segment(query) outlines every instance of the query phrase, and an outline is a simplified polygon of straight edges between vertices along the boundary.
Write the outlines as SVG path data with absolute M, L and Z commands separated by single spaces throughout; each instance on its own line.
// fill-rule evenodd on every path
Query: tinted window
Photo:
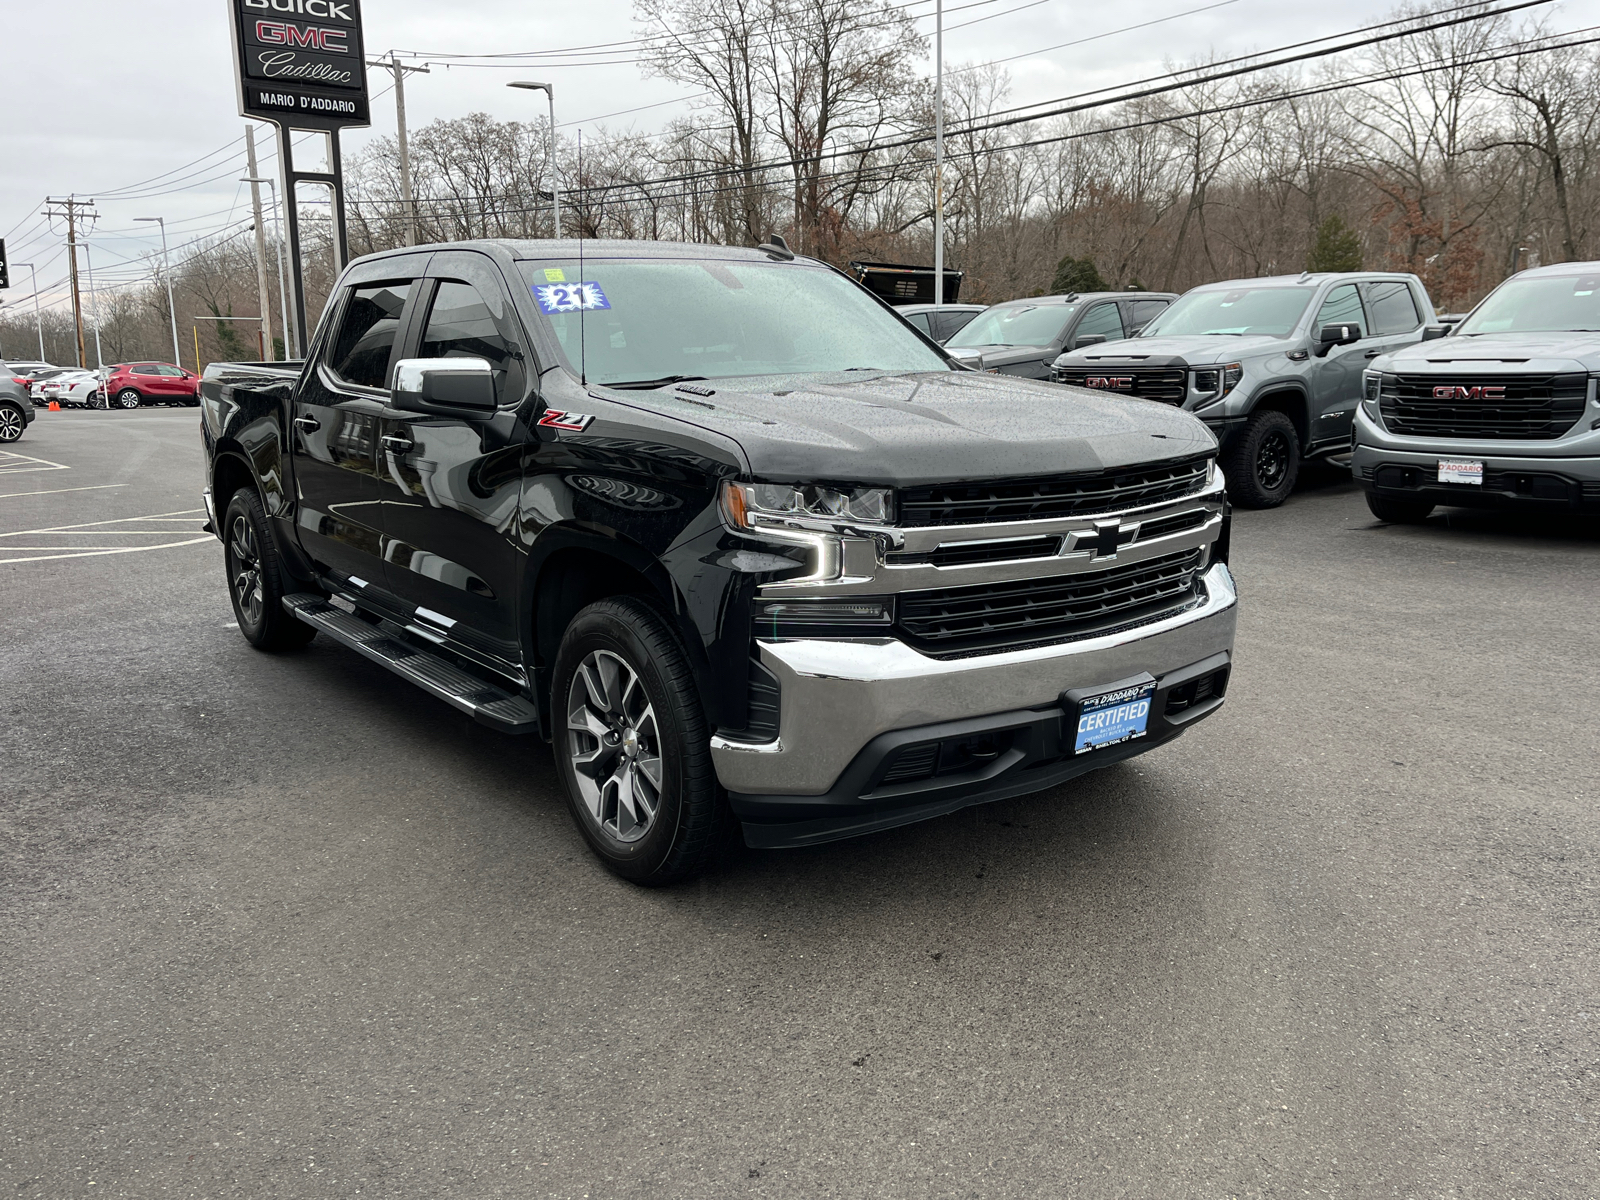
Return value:
M 158 367 L 154 364 L 137 364 L 132 369 L 133 374 L 146 375 L 156 375 L 160 374 Z
M 931 334 L 930 318 L 928 313 L 916 313 L 906 315 L 906 320 L 925 334 Z
M 1339 285 L 1332 291 L 1319 309 L 1313 325 L 1313 335 L 1323 327 L 1330 324 L 1353 324 L 1365 327 L 1364 317 L 1357 287 L 1353 284 Z
M 986 310 L 952 337 L 948 343 L 951 347 L 978 348 L 989 346 L 1047 346 L 1055 343 L 1063 333 L 1068 322 L 1077 311 L 1077 306 L 1070 304 L 1050 304 L 1040 305 L 1016 304 L 993 307 Z
M 409 281 L 351 288 L 338 331 L 329 354 L 329 365 L 336 374 L 349 383 L 376 388 L 386 388 L 389 361 L 407 296 L 412 285 Z
M 440 282 L 433 298 L 419 353 L 422 358 L 468 357 L 486 359 L 494 369 L 497 394 L 504 399 L 519 397 L 522 385 L 521 352 L 518 340 L 499 324 L 477 290 L 468 283 L 446 280 Z
M 1135 328 L 1141 328 L 1167 308 L 1170 302 L 1165 300 L 1137 300 L 1130 303 L 1130 320 Z
M 938 314 L 933 325 L 936 339 L 942 342 L 948 339 L 963 328 L 979 315 L 979 311 L 957 311 Z
M 1121 340 L 1125 335 L 1119 309 L 1115 303 L 1104 303 L 1095 306 L 1088 311 L 1078 326 L 1073 336 L 1078 339 L 1088 335 L 1102 334 L 1107 341 Z
M 1314 294 L 1310 288 L 1286 287 L 1194 290 L 1181 297 L 1159 314 L 1141 332 L 1141 337 L 1220 334 L 1289 337 Z
M 1367 284 L 1367 303 L 1371 324 L 1371 332 L 1375 334 L 1393 334 L 1413 331 L 1422 323 L 1409 285 L 1404 282 L 1379 282 Z

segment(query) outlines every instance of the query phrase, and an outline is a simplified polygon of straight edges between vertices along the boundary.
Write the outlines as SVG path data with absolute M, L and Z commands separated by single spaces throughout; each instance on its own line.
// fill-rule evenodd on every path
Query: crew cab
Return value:
M 757 249 L 606 241 L 483 241 L 398 250 L 355 260 L 340 276 L 303 364 L 211 364 L 201 386 L 208 506 L 241 634 L 260 650 L 289 650 L 322 633 L 497 731 L 549 738 L 573 818 L 600 860 L 624 878 L 659 885 L 700 871 L 734 827 L 755 847 L 792 847 L 883 829 L 1052 785 L 1175 739 L 1222 704 L 1231 665 L 1237 598 L 1227 563 L 1229 515 L 1210 431 L 1180 410 L 964 369 L 841 271 L 791 253 L 777 238 Z
M 1438 505 L 1567 513 L 1600 510 L 1600 262 L 1558 264 L 1521 272 L 1502 283 L 1463 319 L 1429 328 L 1424 342 L 1374 359 L 1364 377 L 1364 396 L 1355 425 L 1352 470 L 1375 517 L 1392 522 L 1421 522 Z
M 1342 453 L 1350 448 L 1353 415 L 1362 395 L 1362 373 L 1370 359 L 1420 341 L 1435 312 L 1420 279 L 1407 273 L 1304 273 L 1300 275 L 1229 281 L 1193 288 L 1155 317 L 1135 340 L 1063 354 L 1055 360 L 1052 376 L 1057 381 L 1144 397 L 1194 412 L 1218 436 L 1230 497 L 1243 507 L 1266 508 L 1282 504 L 1292 492 L 1303 459 Z

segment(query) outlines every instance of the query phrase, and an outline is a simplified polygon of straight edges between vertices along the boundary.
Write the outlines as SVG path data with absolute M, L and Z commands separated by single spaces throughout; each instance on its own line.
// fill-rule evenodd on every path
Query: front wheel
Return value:
M 1381 496 L 1369 489 L 1365 494 L 1366 502 L 1373 515 L 1382 522 L 1404 524 L 1420 523 L 1430 515 L 1435 505 L 1431 502 Z
M 261 500 L 251 487 L 235 491 L 226 509 L 223 521 L 225 564 L 230 596 L 240 631 L 254 647 L 266 651 L 292 650 L 305 645 L 315 636 L 315 630 L 287 613 L 282 606 L 288 577 L 271 536 Z
M 22 409 L 13 403 L 0 404 L 0 443 L 11 443 L 20 439 L 26 427 L 26 418 Z
M 142 399 L 141 394 L 133 388 L 126 388 L 116 394 L 116 404 L 123 409 L 131 410 L 139 407 Z
M 1282 412 L 1267 410 L 1252 415 L 1222 456 L 1222 464 L 1227 481 L 1230 499 L 1241 507 L 1261 509 L 1276 507 L 1285 501 L 1293 489 L 1301 463 L 1301 446 L 1293 422 Z
M 687 657 L 666 620 L 649 604 L 630 596 L 597 601 L 577 614 L 563 636 L 552 681 L 551 706 L 555 722 L 555 750 L 570 809 L 588 845 L 613 873 L 638 884 L 661 887 L 700 874 L 714 859 L 731 819 L 710 758 L 709 735 Z

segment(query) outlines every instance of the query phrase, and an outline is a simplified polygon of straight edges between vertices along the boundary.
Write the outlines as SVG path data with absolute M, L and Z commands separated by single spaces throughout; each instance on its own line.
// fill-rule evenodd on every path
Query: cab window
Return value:
M 1339 285 L 1329 294 L 1319 310 L 1312 329 L 1313 336 L 1323 327 L 1330 324 L 1355 324 L 1366 329 L 1360 297 L 1356 284 Z
M 1079 324 L 1073 336 L 1075 342 L 1087 335 L 1103 335 L 1106 341 L 1121 340 L 1126 336 L 1124 330 L 1118 305 L 1114 303 L 1102 303 L 1091 308 L 1085 315 Z
M 439 281 L 432 301 L 418 356 L 425 358 L 463 357 L 485 359 L 493 369 L 497 396 L 503 402 L 520 398 L 524 379 L 521 363 L 522 354 L 518 340 L 497 322 L 479 292 L 470 284 L 454 280 Z
M 350 384 L 380 389 L 388 387 L 388 368 L 405 303 L 412 286 L 411 280 L 359 286 L 349 289 L 337 332 L 329 352 L 328 365 L 339 378 Z
M 1376 335 L 1404 333 L 1417 329 L 1422 322 L 1410 286 L 1405 281 L 1386 281 L 1366 284 L 1366 299 L 1371 321 L 1371 332 Z

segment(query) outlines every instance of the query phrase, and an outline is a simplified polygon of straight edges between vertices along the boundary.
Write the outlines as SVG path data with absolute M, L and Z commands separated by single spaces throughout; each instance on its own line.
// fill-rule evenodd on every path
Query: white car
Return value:
M 67 370 L 33 382 L 30 388 L 33 400 L 37 403 L 47 404 L 57 402 L 64 406 L 77 407 L 98 407 L 100 403 L 101 373 L 90 370 Z

